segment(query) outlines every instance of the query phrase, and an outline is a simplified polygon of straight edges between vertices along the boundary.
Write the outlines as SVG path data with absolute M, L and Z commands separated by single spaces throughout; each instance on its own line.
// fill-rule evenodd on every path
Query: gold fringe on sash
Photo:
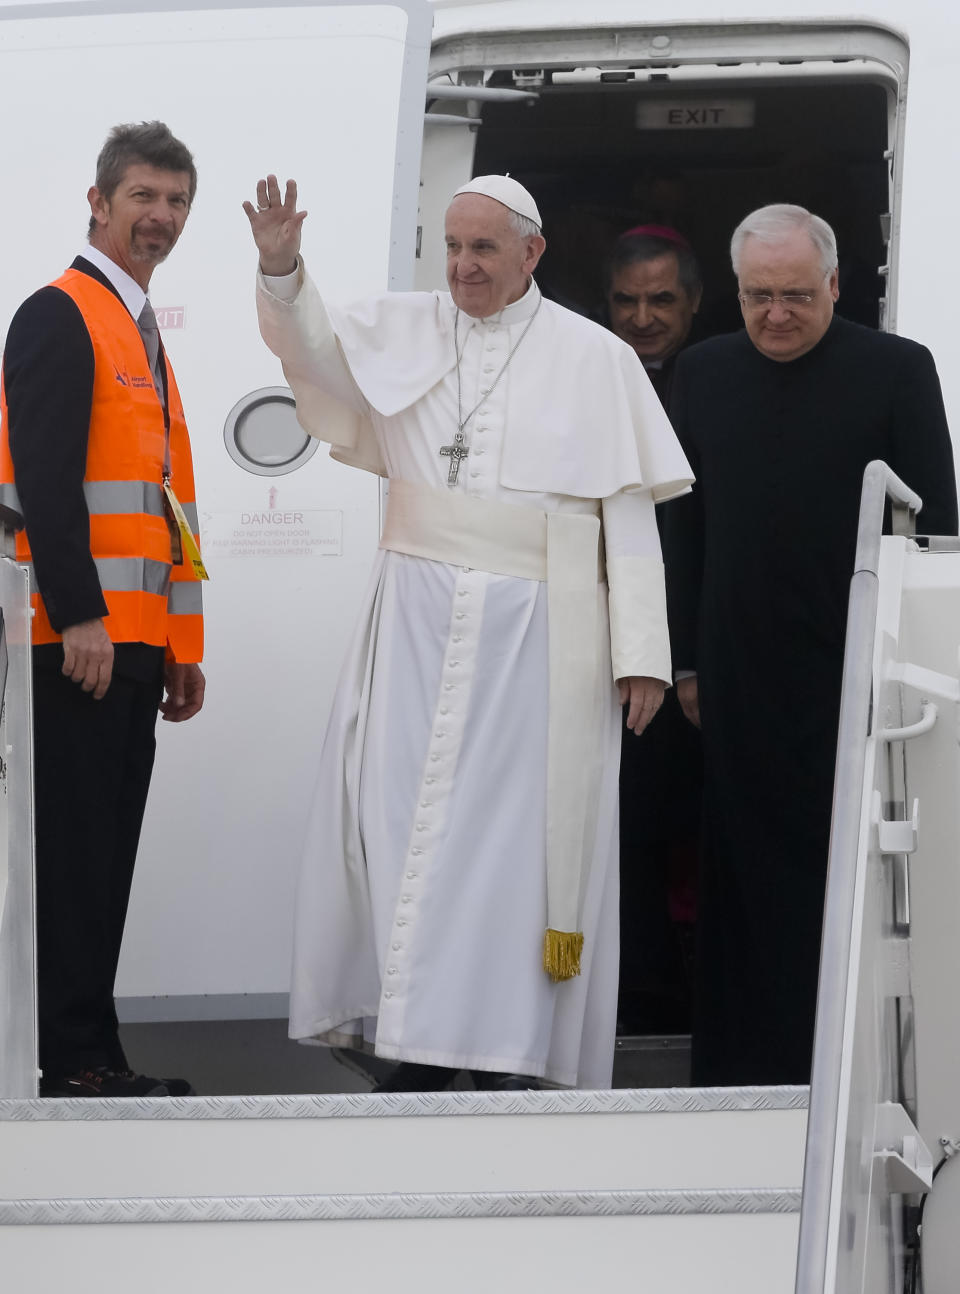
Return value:
M 565 981 L 581 974 L 581 957 L 584 941 L 583 932 L 563 932 L 548 928 L 544 934 L 543 962 L 544 969 L 554 982 Z

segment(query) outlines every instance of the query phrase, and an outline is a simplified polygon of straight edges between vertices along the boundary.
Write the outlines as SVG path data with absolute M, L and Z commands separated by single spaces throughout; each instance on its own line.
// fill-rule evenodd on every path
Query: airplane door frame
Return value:
M 524 68 L 523 89 L 535 88 L 534 68 L 584 67 L 609 69 L 641 66 L 652 71 L 678 66 L 743 66 L 745 78 L 751 65 L 821 63 L 842 79 L 845 67 L 864 61 L 890 95 L 888 144 L 885 156 L 889 166 L 889 215 L 884 229 L 888 263 L 879 269 L 885 288 L 880 304 L 882 329 L 896 331 L 900 212 L 903 183 L 903 153 L 909 49 L 905 36 L 890 27 L 868 21 L 816 19 L 809 22 L 732 22 L 728 24 L 652 24 L 587 28 L 462 33 L 437 39 L 430 59 L 429 82 L 448 78 L 468 85 L 494 71 Z M 476 129 L 477 103 L 443 104 L 443 114 L 458 113 L 474 121 L 460 129 Z M 424 212 L 432 211 L 430 193 L 423 193 Z M 429 236 L 425 220 L 423 240 Z

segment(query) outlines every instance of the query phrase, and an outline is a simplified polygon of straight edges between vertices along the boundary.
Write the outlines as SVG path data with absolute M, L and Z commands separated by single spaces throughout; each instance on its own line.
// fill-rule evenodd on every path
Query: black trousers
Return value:
M 675 998 L 686 1007 L 689 994 L 679 941 L 670 910 L 670 886 L 682 879 L 678 872 L 695 877 L 699 858 L 703 775 L 700 734 L 683 715 L 674 688 L 665 694 L 663 706 L 640 738 L 623 727 L 620 775 L 620 883 L 621 949 L 620 968 L 621 1014 L 629 1031 L 630 997 Z M 648 1027 L 657 1031 L 653 1020 Z
M 34 767 L 36 840 L 38 987 L 40 1066 L 47 1077 L 63 1076 L 80 1068 L 105 1065 L 122 1071 L 128 1067 L 119 1038 L 113 991 L 140 832 L 154 759 L 157 710 L 162 693 L 163 651 L 132 644 L 127 656 L 133 667 L 123 674 L 124 652 L 119 648 L 113 678 L 105 696 L 98 702 L 61 674 L 62 650 L 58 647 L 34 648 Z

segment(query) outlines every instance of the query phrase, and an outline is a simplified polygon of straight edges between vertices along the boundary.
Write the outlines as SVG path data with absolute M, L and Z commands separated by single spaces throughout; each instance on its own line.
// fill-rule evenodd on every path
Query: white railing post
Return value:
M 837 1159 L 845 1152 L 846 1096 L 844 1081 L 845 1034 L 853 1028 L 855 1011 L 848 1005 L 857 998 L 848 991 L 856 972 L 860 933 L 854 929 L 863 813 L 866 756 L 873 708 L 873 672 L 879 589 L 880 550 L 886 504 L 890 499 L 893 532 L 910 536 L 922 501 L 882 461 L 871 461 L 864 473 L 856 556 L 849 600 L 821 958 L 795 1292 L 799 1294 L 823 1294 L 834 1287 L 827 1260 L 838 1239 L 831 1231 L 841 1214 L 832 1196 L 843 1175 L 836 1172 Z
M 15 534 L 23 520 L 12 510 L 0 504 L 0 740 L 0 1098 L 37 1096 L 37 1061 L 32 750 L 32 707 L 29 584 L 26 570 L 14 563 Z

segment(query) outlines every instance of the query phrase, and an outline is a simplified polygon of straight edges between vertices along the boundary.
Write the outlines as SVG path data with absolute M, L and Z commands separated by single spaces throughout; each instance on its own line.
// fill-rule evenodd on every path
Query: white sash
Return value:
M 547 513 L 392 479 L 380 547 L 410 555 L 509 576 L 548 582 L 549 682 L 547 806 L 547 927 L 544 943 L 544 967 L 557 980 L 579 975 L 582 944 L 580 901 L 593 843 L 585 838 L 598 788 L 598 768 L 586 757 L 579 736 L 589 733 L 596 722 L 598 581 L 604 580 L 598 515 Z

